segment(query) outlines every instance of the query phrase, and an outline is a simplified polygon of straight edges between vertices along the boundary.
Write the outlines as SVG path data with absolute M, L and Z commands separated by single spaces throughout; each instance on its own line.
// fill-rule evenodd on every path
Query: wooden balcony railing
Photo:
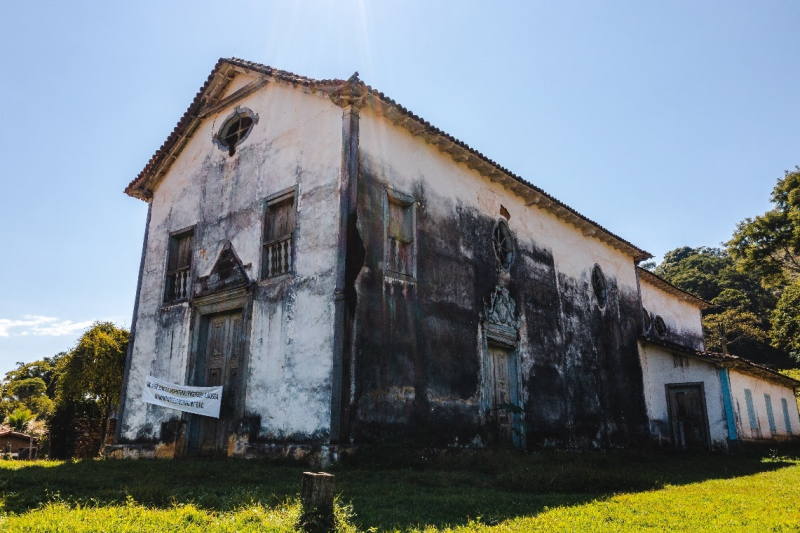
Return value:
M 263 277 L 268 278 L 282 275 L 291 272 L 292 235 L 273 241 L 264 245 L 264 268 Z
M 175 271 L 169 272 L 167 276 L 167 289 L 165 297 L 165 302 L 169 302 L 181 300 L 188 298 L 190 291 L 190 267 L 185 267 Z

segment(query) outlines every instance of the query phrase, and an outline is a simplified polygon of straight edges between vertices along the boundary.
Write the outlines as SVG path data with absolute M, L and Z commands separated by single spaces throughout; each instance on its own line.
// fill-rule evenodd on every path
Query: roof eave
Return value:
M 713 308 L 713 304 L 689 292 L 679 288 L 650 271 L 641 267 L 637 267 L 640 274 L 640 279 L 644 279 L 648 283 L 664 291 L 692 304 L 701 309 Z
M 749 374 L 754 375 L 770 381 L 776 382 L 793 389 L 800 389 L 800 381 L 796 380 L 767 367 L 737 356 L 713 352 L 702 351 L 646 336 L 642 334 L 638 340 L 702 360 L 720 367 L 739 370 Z
M 336 89 L 349 82 L 361 84 L 366 93 L 361 103 L 442 151 L 458 163 L 463 163 L 491 181 L 499 183 L 523 199 L 527 207 L 538 207 L 574 226 L 585 236 L 597 239 L 631 257 L 637 262 L 652 258 L 651 254 L 639 248 L 568 206 L 456 138 L 437 128 L 382 93 L 364 84 L 355 76 L 349 80 L 315 80 L 235 58 L 219 60 L 187 110 L 163 145 L 159 148 L 139 175 L 125 189 L 126 194 L 148 202 L 156 187 L 200 124 L 204 115 L 203 111 L 215 105 L 237 71 L 254 72 L 268 77 L 272 80 L 303 87 L 306 91 L 332 97 Z

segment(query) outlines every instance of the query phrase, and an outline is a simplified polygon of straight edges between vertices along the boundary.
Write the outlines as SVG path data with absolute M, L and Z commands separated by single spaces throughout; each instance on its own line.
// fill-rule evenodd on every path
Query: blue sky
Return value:
M 800 5 L 796 1 L 772 2 L 485 2 L 320 0 L 304 2 L 136 2 L 35 2 L 7 2 L 0 17 L 0 234 L 4 246 L 0 263 L 0 374 L 12 368 L 16 361 L 29 361 L 70 348 L 82 330 L 95 319 L 130 325 L 147 205 L 121 193 L 170 133 L 219 57 L 237 56 L 316 78 L 348 78 L 356 69 L 366 82 L 628 240 L 658 256 L 677 246 L 716 245 L 729 237 L 737 221 L 769 209 L 768 194 L 783 171 L 800 163 L 800 88 Z

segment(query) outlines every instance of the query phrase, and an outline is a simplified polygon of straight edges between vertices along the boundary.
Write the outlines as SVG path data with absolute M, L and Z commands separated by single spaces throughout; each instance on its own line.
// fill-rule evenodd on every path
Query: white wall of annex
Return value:
M 654 315 L 661 315 L 669 330 L 681 334 L 688 334 L 693 338 L 703 339 L 702 316 L 700 308 L 673 295 L 651 284 L 642 276 L 640 280 L 642 303 L 645 309 Z M 699 349 L 703 349 L 703 346 L 695 346 Z
M 677 384 L 703 383 L 710 436 L 713 445 L 726 446 L 728 431 L 718 369 L 713 365 L 691 357 L 676 357 L 667 349 L 639 342 L 640 358 L 643 370 L 646 406 L 649 419 L 660 423 L 664 427 L 669 427 L 669 415 L 666 385 Z
M 769 425 L 765 393 L 770 395 L 776 430 L 776 436 L 800 435 L 800 418 L 794 393 L 792 389 L 776 383 L 732 369 L 730 373 L 731 392 L 739 439 L 769 439 L 773 438 Z M 752 395 L 753 405 L 756 417 L 756 429 L 751 429 L 746 400 L 745 389 L 749 389 Z M 789 423 L 791 432 L 787 432 L 781 399 L 786 399 L 789 415 Z

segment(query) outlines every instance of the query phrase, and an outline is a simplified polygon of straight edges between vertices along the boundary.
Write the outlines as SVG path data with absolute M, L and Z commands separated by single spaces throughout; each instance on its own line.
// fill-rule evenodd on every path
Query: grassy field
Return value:
M 709 531 L 799 531 L 800 523 L 800 449 L 737 456 L 620 452 L 546 452 L 530 454 L 499 453 L 430 457 L 402 458 L 388 464 L 373 460 L 359 465 L 338 465 L 327 470 L 337 475 L 339 528 L 343 531 L 387 530 L 512 531 L 638 531 L 643 529 Z M 233 460 L 119 461 L 90 460 L 73 462 L 44 461 L 24 462 L 0 461 L 0 531 L 198 531 L 295 531 L 300 517 L 298 498 L 301 474 L 307 467 L 286 462 Z

